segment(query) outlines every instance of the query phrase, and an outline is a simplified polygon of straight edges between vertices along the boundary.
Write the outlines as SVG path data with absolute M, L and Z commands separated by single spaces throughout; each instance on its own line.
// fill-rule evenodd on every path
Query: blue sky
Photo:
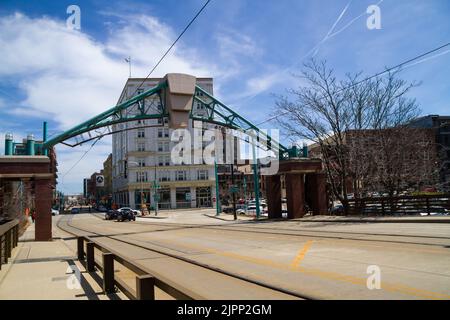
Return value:
M 366 8 L 380 0 L 282 0 L 278 1 L 242 0 L 213 0 L 153 75 L 160 76 L 168 72 L 182 72 L 213 77 L 215 82 L 215 96 L 255 123 L 265 120 L 273 110 L 275 94 L 284 94 L 285 90 L 300 85 L 291 74 L 300 72 L 301 64 L 313 55 L 317 59 L 326 59 L 339 76 L 360 71 L 370 75 L 450 41 L 450 2 L 446 0 L 385 0 L 380 3 L 382 29 L 370 31 L 366 26 Z M 131 55 L 133 63 L 132 76 L 145 76 L 191 18 L 204 2 L 200 0 L 128 1 L 53 1 L 1 0 L 0 5 L 0 154 L 3 154 L 3 137 L 6 132 L 13 132 L 17 141 L 30 133 L 41 136 L 42 121 L 48 120 L 50 135 L 60 132 L 114 105 L 128 76 L 128 67 L 123 58 Z M 405 79 L 423 83 L 410 94 L 416 98 L 424 114 L 450 114 L 450 56 L 444 49 L 441 54 L 404 70 L 400 75 Z M 98 143 L 84 159 L 68 173 L 72 166 L 90 146 L 72 148 L 57 146 L 60 176 L 58 187 L 68 193 L 82 191 L 82 179 L 101 167 L 111 149 L 110 139 Z M 71 3 L 81 7 L 81 31 L 67 30 L 65 21 L 68 16 L 66 9 Z M 322 41 L 336 22 L 332 38 Z M 266 123 L 264 127 L 271 128 L 274 124 Z

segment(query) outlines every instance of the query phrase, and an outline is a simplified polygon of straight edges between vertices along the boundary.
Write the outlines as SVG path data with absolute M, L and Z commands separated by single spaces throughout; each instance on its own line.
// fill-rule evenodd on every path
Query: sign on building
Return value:
M 97 175 L 96 178 L 96 186 L 99 187 L 104 187 L 104 176 L 102 175 Z

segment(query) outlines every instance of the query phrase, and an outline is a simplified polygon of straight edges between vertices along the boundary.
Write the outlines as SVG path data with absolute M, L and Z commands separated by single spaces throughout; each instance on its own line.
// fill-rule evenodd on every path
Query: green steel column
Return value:
M 26 150 L 26 154 L 32 156 L 36 155 L 35 154 L 35 145 L 34 136 L 31 134 L 30 133 L 27 137 Z
M 254 182 L 255 188 L 255 192 L 256 212 L 256 217 L 259 218 L 260 216 L 260 208 L 259 189 L 259 182 L 258 171 L 258 167 L 257 163 L 258 163 L 256 156 L 256 145 L 255 147 L 256 141 L 257 140 L 253 139 L 252 147 L 253 159 Z
M 43 123 L 43 142 L 45 143 L 47 140 L 47 123 L 45 120 Z M 43 151 L 45 156 L 49 155 L 48 154 L 48 149 L 46 148 L 45 147 Z
M 308 147 L 306 143 L 304 143 L 303 146 L 302 152 L 303 152 L 302 156 L 305 158 L 308 158 Z
M 215 174 L 215 178 L 216 196 L 216 215 L 220 215 L 221 210 L 221 206 L 219 190 L 218 172 L 217 167 L 217 163 L 215 160 L 214 164 Z
M 7 133 L 5 136 L 5 155 L 8 156 L 13 155 L 13 135 L 11 133 Z

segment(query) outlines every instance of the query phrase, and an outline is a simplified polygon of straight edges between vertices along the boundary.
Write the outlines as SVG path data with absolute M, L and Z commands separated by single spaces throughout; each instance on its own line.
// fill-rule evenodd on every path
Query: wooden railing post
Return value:
M 3 260 L 2 254 L 3 252 L 3 237 L 4 236 L 0 235 L 0 271 L 1 269 L 1 268 Z
M 84 238 L 82 237 L 78 237 L 77 240 L 77 248 L 78 260 L 80 261 L 84 260 L 85 255 L 84 250 Z
M 115 292 L 114 277 L 114 255 L 111 253 L 104 253 L 102 254 L 103 262 L 103 289 L 106 294 L 113 293 Z
M 94 243 L 89 241 L 86 244 L 86 268 L 88 272 L 94 272 L 95 270 L 95 266 L 94 247 Z
M 149 275 L 138 275 L 136 278 L 136 299 L 139 300 L 155 300 L 155 295 L 154 291 L 155 279 L 153 276 Z
M 5 255 L 7 259 L 6 262 L 11 257 L 12 251 L 11 234 L 11 229 L 6 232 L 6 247 L 7 251 Z

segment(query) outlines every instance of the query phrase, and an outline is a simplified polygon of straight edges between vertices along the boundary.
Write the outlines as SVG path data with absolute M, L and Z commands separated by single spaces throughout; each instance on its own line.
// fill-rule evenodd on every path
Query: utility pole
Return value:
M 220 195 L 219 191 L 219 187 L 218 172 L 217 162 L 216 159 L 214 163 L 215 175 L 215 179 L 216 197 L 216 215 L 218 216 L 222 210 L 221 209 Z
M 256 212 L 256 216 L 258 220 L 260 216 L 260 208 L 259 189 L 259 185 L 258 166 L 258 161 L 256 155 L 256 148 L 255 143 L 256 145 L 256 140 L 257 139 L 253 138 L 252 149 L 253 156 L 253 160 L 254 184 L 255 192 Z
M 233 204 L 234 220 L 237 220 L 236 205 L 236 199 L 235 184 L 234 169 L 234 165 L 233 163 L 229 166 L 231 166 L 231 173 L 232 185 L 230 189 L 230 190 L 232 194 Z
M 157 216 L 158 212 L 158 206 L 159 196 L 158 192 L 159 186 L 157 183 L 156 165 L 155 163 L 154 170 L 155 178 L 153 186 L 154 186 L 154 193 L 155 211 L 155 216 Z

